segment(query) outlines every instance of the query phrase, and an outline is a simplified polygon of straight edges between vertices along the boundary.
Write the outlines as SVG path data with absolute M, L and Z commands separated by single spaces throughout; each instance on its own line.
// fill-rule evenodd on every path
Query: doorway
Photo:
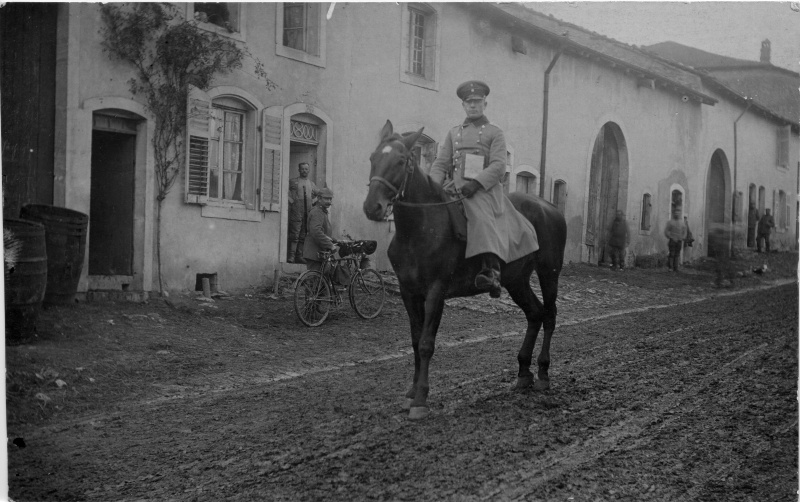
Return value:
M 607 248 L 607 232 L 615 216 L 617 209 L 625 210 L 627 191 L 621 188 L 621 178 L 627 179 L 627 156 L 624 140 L 618 126 L 612 123 L 607 123 L 601 129 L 595 141 L 592 156 L 588 191 L 586 236 L 585 240 L 589 253 L 588 262 L 593 263 L 603 264 L 609 256 Z
M 133 272 L 135 170 L 136 135 L 129 130 L 136 130 L 135 122 L 122 119 L 114 119 L 123 126 L 118 128 L 129 132 L 94 129 L 92 133 L 91 182 L 89 241 L 89 275 L 107 276 L 116 275 L 131 276 Z
M 714 232 L 725 233 L 726 229 L 725 209 L 729 192 L 727 171 L 728 167 L 727 159 L 721 150 L 716 150 L 712 156 L 709 167 L 706 186 L 706 205 L 705 212 L 706 226 L 706 247 L 709 257 L 716 256 L 715 248 L 712 244 L 711 238 Z M 730 235 L 726 235 L 726 239 L 730 239 Z

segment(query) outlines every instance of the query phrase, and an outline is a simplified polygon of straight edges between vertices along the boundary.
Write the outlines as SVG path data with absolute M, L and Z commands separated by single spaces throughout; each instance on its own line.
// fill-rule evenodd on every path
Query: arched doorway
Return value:
M 722 150 L 716 150 L 712 156 L 709 166 L 706 187 L 706 205 L 705 209 L 706 247 L 709 256 L 715 256 L 714 248 L 711 244 L 710 237 L 715 230 L 723 232 L 727 231 L 726 227 L 729 222 L 726 218 L 727 213 L 726 208 L 730 200 L 729 177 L 729 167 L 727 159 Z
M 628 169 L 627 152 L 625 140 L 618 125 L 608 121 L 601 129 L 595 141 L 592 155 L 588 193 L 585 243 L 589 253 L 587 260 L 591 263 L 603 264 L 608 256 L 607 245 L 607 231 L 613 221 L 617 209 L 626 210 Z

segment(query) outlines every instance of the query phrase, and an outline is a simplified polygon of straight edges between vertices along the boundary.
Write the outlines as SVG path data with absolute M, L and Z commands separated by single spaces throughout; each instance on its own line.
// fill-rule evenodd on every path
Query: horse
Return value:
M 394 133 L 391 121 L 387 121 L 380 133 L 380 143 L 370 157 L 371 164 L 368 193 L 362 209 L 369 220 L 382 221 L 393 210 L 396 232 L 388 249 L 388 256 L 399 283 L 400 293 L 409 318 L 415 365 L 412 387 L 405 395 L 409 420 L 422 420 L 430 414 L 428 403 L 430 362 L 435 350 L 435 340 L 447 298 L 472 296 L 486 292 L 475 288 L 474 278 L 481 268 L 480 257 L 465 258 L 466 242 L 457 237 L 448 206 L 453 201 L 440 186 L 421 170 L 412 149 L 424 130 L 401 135 Z M 558 281 L 562 267 L 566 236 L 566 222 L 556 206 L 536 196 L 513 193 L 507 196 L 515 208 L 533 224 L 541 247 L 536 251 L 501 267 L 501 284 L 524 313 L 527 321 L 526 335 L 518 354 L 519 370 L 515 389 L 522 391 L 531 387 L 536 391 L 549 390 L 550 343 L 556 325 Z M 544 334 L 541 350 L 537 359 L 538 371 L 536 380 L 530 370 L 534 346 L 542 325 Z M 534 269 L 539 279 L 542 297 L 541 302 L 531 288 L 530 278 Z

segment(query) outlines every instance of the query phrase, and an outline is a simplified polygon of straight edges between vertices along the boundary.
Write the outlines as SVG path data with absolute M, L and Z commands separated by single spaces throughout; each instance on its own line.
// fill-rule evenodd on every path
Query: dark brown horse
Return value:
M 446 298 L 476 295 L 483 292 L 475 288 L 474 279 L 481 266 L 479 257 L 465 259 L 466 243 L 456 238 L 446 203 L 449 199 L 441 187 L 423 173 L 412 153 L 412 148 L 423 131 L 401 135 L 395 134 L 391 122 L 387 121 L 381 132 L 380 144 L 370 157 L 371 166 L 369 192 L 362 208 L 369 219 L 379 221 L 385 217 L 390 207 L 394 206 L 396 233 L 388 249 L 388 255 L 399 282 L 401 295 L 409 317 L 415 363 L 413 385 L 407 394 L 410 419 L 422 419 L 428 415 L 429 367 Z M 508 196 L 516 209 L 532 222 L 537 233 L 540 247 L 538 251 L 503 266 L 501 271 L 502 285 L 525 314 L 528 324 L 525 338 L 518 355 L 519 368 L 517 388 L 524 389 L 532 385 L 536 391 L 549 388 L 550 344 L 556 321 L 556 298 L 566 239 L 566 222 L 555 206 L 537 197 L 514 193 Z M 541 326 L 544 325 L 544 338 L 538 360 L 538 378 L 535 382 L 530 369 L 533 351 Z M 530 287 L 530 275 L 536 270 L 542 290 L 543 304 Z

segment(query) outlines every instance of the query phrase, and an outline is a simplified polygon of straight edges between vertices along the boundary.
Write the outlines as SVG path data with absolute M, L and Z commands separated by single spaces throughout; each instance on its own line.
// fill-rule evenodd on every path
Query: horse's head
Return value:
M 368 218 L 374 221 L 380 221 L 385 217 L 389 208 L 402 191 L 408 178 L 415 166 L 412 151 L 413 146 L 421 135 L 424 128 L 414 133 L 403 135 L 395 134 L 391 122 L 387 120 L 380 134 L 381 138 L 379 145 L 370 157 L 371 169 L 370 173 L 369 190 L 363 206 L 363 210 Z

